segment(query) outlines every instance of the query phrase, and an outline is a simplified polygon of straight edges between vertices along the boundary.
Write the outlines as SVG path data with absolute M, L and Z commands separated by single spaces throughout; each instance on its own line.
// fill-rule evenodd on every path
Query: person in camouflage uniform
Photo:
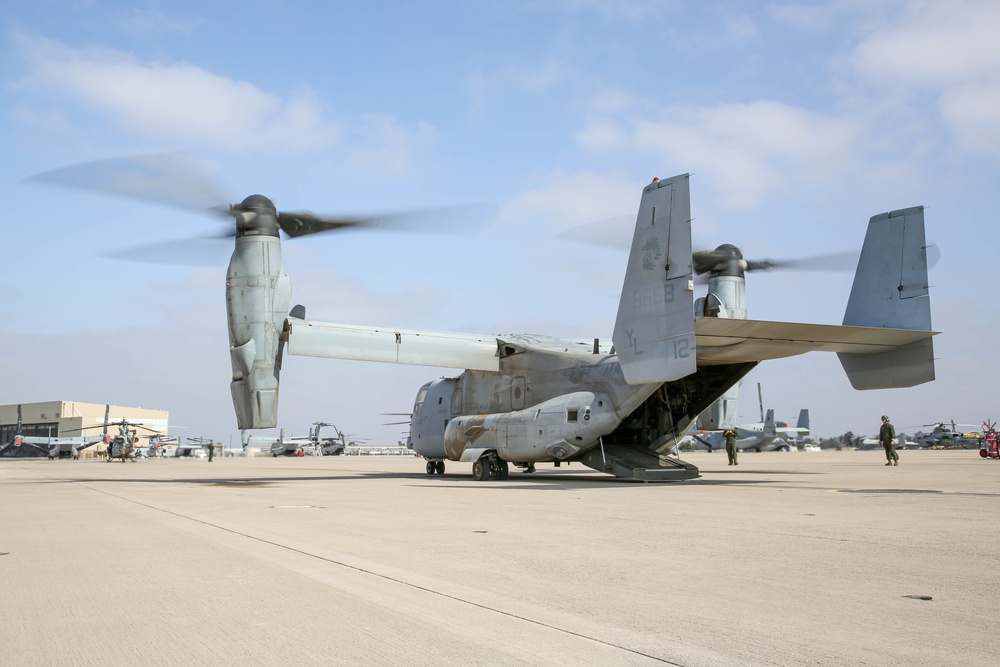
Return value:
M 724 431 L 725 442 L 726 450 L 729 461 L 728 465 L 738 465 L 737 458 L 737 435 L 734 429 L 731 428 Z
M 896 435 L 894 427 L 890 422 L 888 416 L 884 415 L 881 417 L 882 423 L 879 433 L 879 441 L 884 448 L 887 460 L 886 466 L 898 466 L 898 455 L 895 449 L 895 443 Z

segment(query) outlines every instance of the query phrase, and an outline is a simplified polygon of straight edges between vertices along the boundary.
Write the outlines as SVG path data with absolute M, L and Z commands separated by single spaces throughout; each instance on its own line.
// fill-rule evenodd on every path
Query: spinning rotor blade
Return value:
M 835 271 L 851 271 L 856 269 L 860 255 L 860 251 L 845 251 L 847 252 L 836 253 L 791 260 L 767 260 L 749 261 L 748 270 L 792 269 L 799 270 Z
M 693 267 L 695 273 L 700 274 L 723 270 L 731 262 L 740 262 L 740 268 L 745 271 L 783 269 L 806 270 L 855 270 L 861 252 L 851 251 L 790 260 L 744 260 L 739 250 L 733 246 L 727 244 L 710 251 L 696 251 L 692 253 Z
M 127 247 L 103 253 L 108 258 L 146 263 L 206 267 L 224 267 L 233 249 L 233 232 L 231 231 L 224 236 L 182 239 Z
M 491 222 L 496 213 L 492 206 L 480 204 L 471 204 L 448 207 L 434 208 L 366 216 L 339 216 L 321 217 L 309 212 L 283 212 L 278 214 L 279 227 L 291 238 L 322 232 L 357 229 L 377 229 L 381 230 L 459 235 L 471 234 L 480 231 Z
M 108 159 L 80 164 L 48 171 L 29 177 L 28 181 L 83 189 L 196 211 L 228 215 L 230 197 L 190 159 L 178 153 L 161 153 Z
M 260 233 L 261 225 L 273 227 L 276 216 L 278 228 L 292 238 L 323 232 L 351 229 L 382 229 L 453 234 L 469 234 L 480 230 L 495 217 L 495 211 L 483 205 L 470 205 L 363 216 L 318 216 L 308 212 L 277 212 L 270 200 L 259 195 L 253 195 L 236 204 L 226 204 L 234 200 L 190 158 L 179 153 L 162 153 L 101 160 L 48 171 L 29 177 L 28 181 L 95 191 L 222 217 L 236 222 L 223 233 L 200 239 L 161 242 L 113 251 L 108 257 L 157 263 L 219 266 L 225 263 L 225 254 L 231 251 L 232 243 L 220 244 L 217 239 L 231 239 L 247 229 Z

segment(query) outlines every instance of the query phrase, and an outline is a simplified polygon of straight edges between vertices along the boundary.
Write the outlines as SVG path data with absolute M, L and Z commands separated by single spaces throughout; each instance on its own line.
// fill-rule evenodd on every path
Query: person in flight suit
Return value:
M 884 448 L 887 460 L 886 466 L 898 466 L 898 455 L 895 449 L 895 441 L 896 435 L 894 427 L 890 422 L 888 416 L 884 415 L 881 417 L 882 423 L 879 433 L 879 441 Z
M 210 442 L 208 445 L 208 462 L 212 462 L 214 454 L 214 448 L 215 450 L 214 442 Z
M 737 458 L 737 435 L 734 429 L 731 428 L 724 431 L 723 436 L 724 434 L 726 450 L 729 461 L 728 465 L 738 465 Z

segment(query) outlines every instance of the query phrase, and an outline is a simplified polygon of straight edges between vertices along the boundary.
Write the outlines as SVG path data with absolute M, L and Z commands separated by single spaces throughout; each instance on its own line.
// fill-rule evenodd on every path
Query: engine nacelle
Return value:
M 284 272 L 279 238 L 275 236 L 244 236 L 237 239 L 227 274 L 226 292 L 233 375 L 231 389 L 239 430 L 277 427 L 278 393 L 282 343 L 280 339 L 291 295 L 290 281 Z
M 444 443 L 447 458 L 460 461 L 465 450 L 495 450 L 501 459 L 516 462 L 538 462 L 571 459 L 596 446 L 602 436 L 612 432 L 620 421 L 607 395 L 593 392 L 576 392 L 559 396 L 524 410 L 486 415 L 463 416 L 452 419 L 445 428 Z

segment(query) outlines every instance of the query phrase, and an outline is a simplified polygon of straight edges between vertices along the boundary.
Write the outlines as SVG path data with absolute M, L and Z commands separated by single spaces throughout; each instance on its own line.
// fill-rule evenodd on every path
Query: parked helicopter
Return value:
M 102 436 L 23 436 L 22 431 L 22 416 L 21 405 L 18 405 L 16 434 L 12 441 L 0 447 L 0 456 L 22 446 L 30 447 L 47 456 L 49 460 L 64 458 L 79 459 L 81 451 L 100 442 L 109 443 L 108 424 L 110 405 L 106 406 Z M 73 432 L 81 429 L 72 429 L 64 432 Z M 102 426 L 96 425 L 90 428 L 99 428 Z
M 128 460 L 135 462 L 138 450 L 137 445 L 138 440 L 137 429 L 141 429 L 158 435 L 159 431 L 144 426 L 140 423 L 131 423 L 126 418 L 109 425 L 117 426 L 119 430 L 118 434 L 112 437 L 107 434 L 108 423 L 104 423 L 104 433 L 103 438 L 107 445 L 107 458 L 109 462 L 116 459 L 124 462 Z M 82 427 L 77 430 L 85 430 L 99 426 Z
M 979 449 L 982 438 L 978 433 L 971 434 L 958 431 L 956 423 L 952 420 L 949 425 L 944 422 L 921 425 L 926 427 L 934 426 L 930 432 L 919 432 L 914 435 L 915 441 L 922 447 L 962 448 L 967 449 Z M 965 426 L 975 426 L 971 424 L 961 424 Z
M 934 380 L 934 371 L 923 206 L 897 210 L 871 217 L 842 326 L 747 320 L 745 301 L 745 271 L 782 267 L 778 262 L 745 260 L 737 247 L 725 243 L 712 251 L 692 252 L 689 177 L 685 174 L 644 186 L 611 345 L 527 334 L 504 336 L 435 332 L 308 321 L 302 305 L 288 311 L 291 289 L 281 258 L 280 230 L 292 237 L 371 223 L 367 220 L 347 220 L 278 212 L 268 198 L 255 194 L 227 208 L 236 223 L 236 244 L 228 268 L 226 293 L 233 374 L 231 391 L 239 429 L 275 428 L 282 352 L 286 343 L 290 354 L 467 369 L 460 376 L 427 382 L 418 392 L 411 419 L 409 446 L 426 458 L 428 474 L 443 474 L 445 460 L 472 462 L 474 479 L 504 479 L 511 464 L 533 472 L 536 463 L 580 462 L 599 471 L 645 480 L 697 478 L 694 465 L 665 456 L 704 411 L 724 425 L 731 413 L 731 390 L 759 362 L 817 350 L 836 352 L 855 389 L 908 387 Z M 176 196 L 127 190 L 105 177 L 81 179 L 72 168 L 42 175 L 39 179 L 183 204 Z M 708 275 L 708 296 L 694 300 L 693 274 Z M 136 169 L 135 160 L 103 165 L 107 169 Z M 129 178 L 130 187 L 150 179 Z

